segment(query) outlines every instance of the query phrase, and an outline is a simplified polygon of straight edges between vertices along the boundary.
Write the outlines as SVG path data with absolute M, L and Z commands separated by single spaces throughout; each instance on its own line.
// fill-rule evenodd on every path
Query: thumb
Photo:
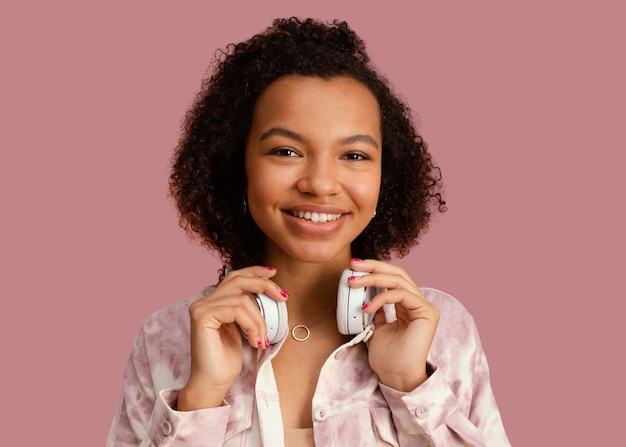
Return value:
M 380 308 L 375 314 L 373 319 L 372 321 L 375 327 L 379 327 L 387 323 L 385 313 L 383 308 Z

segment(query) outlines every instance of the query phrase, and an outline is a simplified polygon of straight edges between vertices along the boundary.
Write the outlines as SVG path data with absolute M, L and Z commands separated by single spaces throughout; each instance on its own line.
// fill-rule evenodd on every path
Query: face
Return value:
M 350 256 L 350 243 L 365 229 L 374 214 L 378 199 L 381 177 L 382 143 L 379 107 L 375 98 L 363 84 L 348 77 L 336 77 L 326 80 L 314 77 L 289 76 L 280 79 L 271 84 L 258 99 L 246 148 L 245 161 L 248 206 L 253 218 L 266 237 L 266 261 L 277 261 L 286 256 L 289 260 L 315 263 L 333 261 L 346 263 Z

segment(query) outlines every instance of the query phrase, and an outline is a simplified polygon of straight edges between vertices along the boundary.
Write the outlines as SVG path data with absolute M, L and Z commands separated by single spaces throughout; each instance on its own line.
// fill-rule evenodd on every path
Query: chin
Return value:
M 345 256 L 348 260 L 350 252 L 346 255 L 344 250 L 336 251 L 338 250 L 307 250 L 306 248 L 300 247 L 297 251 L 290 253 L 291 257 L 298 260 L 298 261 L 315 264 L 318 263 L 326 263 L 337 259 Z

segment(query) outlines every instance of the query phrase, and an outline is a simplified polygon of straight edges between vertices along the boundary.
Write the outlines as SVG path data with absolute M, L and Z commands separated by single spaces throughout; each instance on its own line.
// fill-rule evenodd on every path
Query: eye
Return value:
M 296 157 L 300 156 L 295 150 L 290 148 L 285 147 L 281 147 L 279 148 L 274 149 L 269 153 L 280 157 Z
M 351 153 L 347 153 L 344 157 L 349 160 L 354 161 L 369 160 L 370 158 L 368 155 L 362 152 L 349 152 Z

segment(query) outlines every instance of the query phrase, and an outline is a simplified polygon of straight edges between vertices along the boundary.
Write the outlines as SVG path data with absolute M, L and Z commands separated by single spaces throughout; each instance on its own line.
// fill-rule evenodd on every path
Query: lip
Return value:
M 297 205 L 284 209 L 284 211 L 289 212 L 301 212 L 299 211 L 308 212 L 313 212 L 331 214 L 347 214 L 348 211 L 334 207 L 326 205 L 306 204 L 300 204 L 302 205 Z
M 283 214 L 290 227 L 301 234 L 313 236 L 329 236 L 339 231 L 345 222 L 348 212 L 334 207 L 314 205 L 302 205 L 283 210 Z M 325 222 L 319 222 L 315 223 L 309 220 L 303 219 L 292 214 L 294 212 L 311 212 L 331 214 L 339 214 L 340 218 Z

